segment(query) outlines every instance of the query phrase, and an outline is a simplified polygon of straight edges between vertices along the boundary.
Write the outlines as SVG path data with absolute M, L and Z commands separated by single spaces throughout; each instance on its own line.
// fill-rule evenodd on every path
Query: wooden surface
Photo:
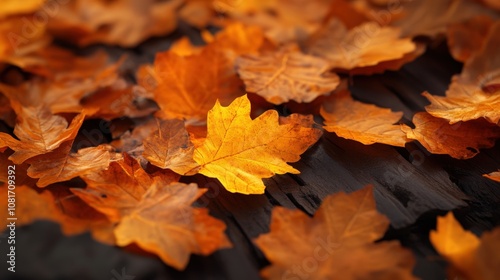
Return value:
M 378 144 L 367 146 L 340 138 L 326 132 L 321 141 L 304 154 L 300 162 L 293 164 L 302 174 L 275 176 L 264 181 L 267 187 L 265 195 L 253 195 L 249 196 L 229 193 L 215 180 L 199 176 L 183 178 L 184 182 L 196 182 L 201 187 L 210 189 L 196 204 L 208 207 L 212 215 L 223 220 L 228 225 L 227 233 L 234 244 L 234 248 L 220 251 L 208 257 L 192 256 L 189 266 L 183 273 L 165 266 L 157 257 L 140 255 L 100 244 L 92 240 L 88 234 L 72 237 L 63 237 L 55 224 L 40 222 L 18 229 L 18 271 L 14 278 L 4 270 L 0 272 L 0 279 L 211 279 L 259 279 L 259 270 L 268 264 L 262 253 L 252 244 L 252 239 L 268 231 L 271 209 L 277 205 L 300 209 L 312 215 L 326 195 L 341 191 L 351 192 L 369 184 L 374 184 L 378 209 L 390 218 L 392 224 L 384 239 L 388 240 L 397 239 L 405 246 L 412 249 L 417 257 L 416 275 L 424 279 L 446 279 L 445 264 L 432 248 L 428 239 L 428 231 L 435 226 L 436 216 L 454 208 L 458 219 L 467 227 L 478 233 L 500 224 L 500 185 L 480 176 L 500 168 L 500 147 L 484 150 L 473 159 L 461 161 L 445 156 L 430 155 L 419 144 L 408 144 L 406 148 L 396 148 Z M 351 79 L 351 88 L 355 99 L 404 112 L 405 121 L 409 121 L 415 112 L 422 111 L 427 102 L 420 94 L 425 89 L 434 94 L 444 94 L 452 75 L 460 72 L 461 66 L 448 55 L 445 45 L 427 51 L 423 56 L 398 71 L 366 77 L 355 77 Z M 137 64 L 153 61 L 156 52 L 167 48 L 169 43 L 164 40 L 153 40 L 135 50 L 110 49 L 110 53 L 116 57 L 128 52 L 130 76 Z M 119 277 L 123 272 L 136 278 Z M 287 109 L 282 106 L 278 110 L 283 111 Z M 1 246 L 6 245 L 2 238 Z

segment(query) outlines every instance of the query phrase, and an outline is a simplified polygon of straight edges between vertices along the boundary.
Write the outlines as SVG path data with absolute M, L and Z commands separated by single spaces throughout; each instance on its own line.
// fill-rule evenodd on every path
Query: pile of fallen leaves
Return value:
M 8 185 L 16 183 L 17 225 L 24 225 L 41 219 L 59 222 L 64 233 L 69 235 L 90 231 L 96 240 L 119 246 L 136 245 L 142 249 L 156 254 L 167 264 L 179 270 L 185 269 L 191 253 L 206 255 L 231 246 L 222 221 L 210 216 L 207 209 L 191 206 L 207 189 L 179 182 L 182 176 L 198 174 L 218 179 L 229 192 L 257 195 L 265 192 L 264 179 L 280 174 L 301 172 L 288 164 L 300 161 L 300 156 L 327 132 L 368 145 L 378 143 L 401 147 L 416 140 L 431 153 L 466 159 L 473 157 L 482 149 L 492 147 L 500 137 L 500 25 L 498 0 L 416 0 L 412 1 L 356 0 L 214 0 L 3 0 L 0 4 L 0 119 L 3 123 L 0 141 L 1 220 L 6 221 Z M 338 193 L 326 198 L 312 219 L 301 211 L 276 207 L 272 212 L 271 231 L 253 240 L 272 264 L 261 272 L 268 279 L 282 279 L 311 256 L 322 260 L 309 279 L 377 279 L 413 279 L 414 256 L 397 241 L 375 242 L 383 236 L 391 222 L 377 211 L 371 186 L 350 194 Z M 422 54 L 431 42 L 447 40 L 451 55 L 464 64 L 462 72 L 453 77 L 445 96 L 423 93 L 430 103 L 425 110 L 414 115 L 412 123 L 400 124 L 402 113 L 353 100 L 346 85 L 350 77 L 399 69 Z M 430 239 L 438 252 L 449 261 L 453 274 L 469 279 L 495 279 L 499 272 L 500 227 L 479 237 L 467 231 L 450 215 L 439 219 L 436 231 L 430 233 Z M 169 50 L 157 53 L 153 63 L 140 66 L 133 79 L 120 71 L 127 57 L 113 61 L 104 50 L 77 56 L 79 48 L 101 44 L 132 48 L 152 37 L 165 36 L 176 30 L 179 22 L 198 28 L 205 44 L 194 44 L 186 37 L 174 42 Z M 287 103 L 302 113 L 281 116 L 273 107 Z M 320 253 L 316 248 L 322 242 L 335 245 Z M 82 127 L 89 119 L 99 123 L 99 128 Z M 500 182 L 500 171 L 484 176 Z M 6 173 L 8 165 L 15 165 L 15 178 Z M 111 137 L 91 140 L 105 130 Z

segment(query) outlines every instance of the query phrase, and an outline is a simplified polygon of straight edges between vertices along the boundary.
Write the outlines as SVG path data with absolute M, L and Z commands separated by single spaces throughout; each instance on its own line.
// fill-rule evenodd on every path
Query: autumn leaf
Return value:
M 439 34 L 446 32 L 446 28 L 451 24 L 463 21 L 481 14 L 496 17 L 495 12 L 473 1 L 465 0 L 445 0 L 441 1 L 427 0 L 422 0 L 418 1 L 409 1 L 403 6 L 406 16 L 393 23 L 393 25 L 401 28 L 403 35 L 412 37 L 420 35 L 433 37 Z
M 480 50 L 486 38 L 491 27 L 494 23 L 494 20 L 487 16 L 483 15 L 479 15 L 465 21 L 449 25 L 447 29 L 447 40 L 451 55 L 458 61 L 465 62 L 468 60 L 471 55 Z
M 67 51 L 59 49 L 51 49 L 44 53 L 48 56 L 38 61 L 35 68 L 30 67 L 34 65 L 23 65 L 28 70 L 44 76 L 46 78 L 33 78 L 19 85 L 13 86 L 0 84 L 0 91 L 11 100 L 17 101 L 25 107 L 34 107 L 42 105 L 49 107 L 52 113 L 66 113 L 71 112 L 76 113 L 80 113 L 83 109 L 80 103 L 81 99 L 93 93 L 98 90 L 115 84 L 118 80 L 118 70 L 123 60 L 119 60 L 112 64 L 108 64 L 108 55 L 103 52 L 98 52 L 86 57 L 79 57 Z
M 209 215 L 207 209 L 192 208 L 191 204 L 206 191 L 197 188 L 196 184 L 187 185 L 180 183 L 165 185 L 155 182 L 142 197 L 140 201 L 131 213 L 123 217 L 120 223 L 115 229 L 115 234 L 118 246 L 124 246 L 135 243 L 145 250 L 155 253 L 166 263 L 177 269 L 181 270 L 186 267 L 191 253 L 206 255 L 210 254 L 216 250 L 229 247 L 230 243 L 224 234 L 225 224 Z
M 383 215 L 378 213 L 373 195 L 373 188 L 369 186 L 350 194 L 338 193 L 326 197 L 312 219 L 299 210 L 291 210 L 281 207 L 274 207 L 271 219 L 270 232 L 259 236 L 255 242 L 272 264 L 261 272 L 266 279 L 280 279 L 293 276 L 312 279 L 337 279 L 340 274 L 342 279 L 415 279 L 412 272 L 415 261 L 410 251 L 406 250 L 396 241 L 374 242 L 383 237 L 389 225 L 389 220 Z M 308 264 L 313 262 L 316 269 L 311 270 Z
M 88 96 L 83 98 L 80 102 L 81 106 L 87 111 L 92 112 L 91 117 L 109 120 L 125 116 L 132 118 L 138 118 L 148 116 L 159 109 L 149 97 L 150 97 L 145 90 L 142 90 L 136 86 L 128 84 L 123 80 L 119 80 L 111 86 L 100 89 Z
M 158 123 L 158 132 L 152 135 L 144 140 L 144 151 L 143 156 L 152 163 L 152 164 L 164 169 L 169 169 L 179 174 L 194 175 L 186 173 L 196 168 L 197 164 L 193 159 L 194 146 L 191 142 L 183 121 L 179 120 L 166 120 Z
M 165 35 L 175 30 L 177 26 L 177 21 L 176 10 L 182 4 L 181 0 L 166 1 L 142 0 L 119 0 L 115 1 L 85 0 L 76 0 L 64 5 L 60 5 L 61 11 L 51 18 L 49 22 L 48 28 L 52 34 L 59 38 L 76 43 L 81 46 L 85 46 L 96 43 L 104 43 L 126 47 L 132 47 L 137 45 L 149 37 L 156 36 Z M 87 17 L 90 13 L 93 17 Z
M 347 90 L 342 90 L 331 95 L 321 108 L 320 114 L 325 120 L 325 131 L 334 132 L 337 136 L 357 141 L 366 145 L 377 143 L 381 143 L 395 146 L 404 147 L 408 140 L 404 132 L 400 129 L 400 125 L 395 124 L 403 117 L 403 112 L 393 112 L 389 109 L 381 108 L 371 104 L 366 104 L 353 100 L 350 94 Z
M 500 117 L 500 110 L 496 109 L 500 106 L 500 79 L 498 75 L 498 69 L 500 66 L 500 56 L 496 55 L 498 47 L 500 43 L 500 22 L 496 22 L 490 29 L 489 35 L 480 51 L 476 53 L 466 62 L 460 75 L 454 76 L 445 97 L 432 95 L 427 92 L 423 94 L 432 103 L 425 108 L 427 112 L 436 117 L 447 119 L 452 124 L 458 122 L 483 118 L 494 124 L 499 123 Z
M 5 18 L 0 18 L 0 59 L 0 63 L 6 63 L 22 67 L 27 61 L 33 62 L 33 59 L 28 58 L 31 54 L 41 50 L 48 46 L 52 40 L 46 33 L 46 25 L 36 25 L 30 26 L 31 29 L 28 40 L 23 32 L 23 28 L 27 28 L 25 22 L 26 16 L 12 16 Z M 0 17 L 1 17 L 2 10 L 0 8 Z
M 233 5 L 226 11 L 230 17 L 245 24 L 259 26 L 264 32 L 267 38 L 277 45 L 295 42 L 301 42 L 321 26 L 322 22 L 326 17 L 328 13 L 331 0 L 276 0 L 264 2 L 260 1 L 237 1 L 240 2 L 255 2 L 253 3 Z M 216 1 L 219 2 L 228 2 L 226 1 Z
M 228 25 L 221 31 L 215 34 L 215 36 L 208 42 L 211 47 L 216 48 L 225 53 L 232 64 L 239 55 L 257 53 L 260 48 L 264 45 L 265 39 L 263 31 L 258 26 L 246 25 L 237 22 Z
M 33 178 L 39 178 L 36 186 L 45 187 L 53 183 L 65 181 L 87 173 L 94 172 L 107 168 L 112 158 L 108 145 L 102 145 L 95 147 L 82 148 L 75 153 L 71 153 L 71 147 L 74 141 L 70 140 L 63 143 L 60 147 L 49 153 L 37 156 L 29 160 L 30 166 L 28 169 L 28 175 Z
M 370 75 L 382 73 L 386 71 L 397 71 L 401 69 L 404 65 L 413 61 L 420 56 L 425 53 L 426 49 L 426 45 L 422 43 L 415 43 L 416 47 L 414 51 L 404 54 L 404 56 L 400 58 L 381 62 L 375 65 L 371 66 L 360 67 L 349 70 L 349 75 Z
M 213 109 L 209 111 L 207 119 L 208 132 L 207 137 L 201 146 L 195 149 L 193 158 L 199 165 L 198 172 L 206 176 L 219 179 L 224 187 L 231 192 L 235 192 L 247 194 L 263 194 L 265 187 L 261 178 L 268 178 L 276 174 L 292 173 L 296 174 L 300 172 L 286 163 L 300 160 L 300 155 L 319 139 L 321 131 L 317 129 L 304 127 L 299 123 L 279 125 L 278 113 L 273 110 L 267 111 L 254 120 L 250 119 L 250 103 L 246 95 L 236 99 L 227 107 L 222 107 L 218 101 Z
M 319 96 L 328 94 L 338 86 L 340 79 L 335 73 L 328 73 L 328 63 L 322 59 L 303 54 L 295 47 L 288 47 L 275 52 L 271 52 L 257 55 L 247 55 L 239 57 L 236 62 L 236 65 L 238 73 L 245 83 L 247 91 L 256 93 L 264 98 L 269 102 L 275 104 L 280 104 L 292 100 L 300 103 L 305 102 L 310 102 Z
M 422 144 L 428 151 L 434 154 L 447 154 L 454 158 L 461 159 L 466 159 L 471 158 L 478 154 L 480 149 L 493 147 L 497 139 L 500 138 L 500 127 L 487 122 L 483 120 L 477 120 L 458 123 L 450 125 L 447 120 L 434 117 L 427 113 L 421 112 L 414 115 L 413 119 L 414 129 L 404 125 L 400 127 L 406 134 L 406 138 L 416 140 Z
M 57 115 L 53 115 L 48 108 L 44 106 L 32 107 L 23 107 L 18 104 L 14 103 L 13 107 L 17 114 L 17 122 L 13 132 L 19 140 L 15 139 L 8 134 L 0 132 L 0 147 L 6 145 L 16 152 L 9 157 L 15 164 L 20 164 L 33 157 L 51 152 L 60 146 L 63 142 L 74 139 L 85 118 L 85 114 L 78 115 L 73 119 L 69 125 L 65 118 Z M 2 145 L 3 140 L 5 144 Z
M 461 278 L 471 280 L 480 280 L 487 279 L 492 280 L 497 278 L 500 271 L 498 264 L 500 259 L 497 253 L 500 246 L 500 228 L 496 228 L 489 232 L 484 233 L 481 238 L 476 237 L 472 232 L 464 230 L 460 224 L 454 217 L 451 211 L 445 217 L 438 217 L 436 230 L 430 232 L 430 240 L 434 247 L 453 267 L 454 271 Z
M 110 221 L 105 217 L 85 204 L 77 198 L 71 195 L 66 186 L 58 186 L 54 185 L 43 190 L 36 190 L 27 186 L 20 185 L 15 188 L 16 198 L 16 226 L 27 225 L 39 220 L 43 220 L 55 222 L 59 224 L 63 233 L 67 235 L 73 235 L 80 234 L 84 232 L 91 231 L 93 237 L 100 241 L 110 244 L 114 242 L 112 237 L 107 236 L 107 231 L 111 230 Z M 1 205 L 2 209 L 7 209 L 8 195 L 8 191 L 7 186 L 2 186 L 0 190 Z M 2 211 L 0 216 L 3 220 L 7 220 L 8 211 Z
M 117 161 L 111 162 L 108 169 L 97 172 L 88 173 L 82 176 L 87 185 L 86 189 L 72 188 L 71 191 L 89 205 L 98 211 L 104 214 L 113 222 L 119 222 L 121 218 L 133 211 L 145 193 L 153 183 L 155 177 L 145 172 L 140 165 L 138 161 L 129 156 L 128 154 L 124 153 L 123 158 Z M 177 181 L 179 177 L 172 173 L 169 173 L 164 176 L 159 177 L 163 183 L 168 184 Z
M 416 45 L 412 42 L 411 38 L 401 38 L 399 29 L 387 26 L 383 27 L 374 22 L 369 22 L 349 30 L 338 20 L 332 19 L 324 28 L 317 31 L 318 33 L 312 36 L 306 46 L 306 52 L 313 55 L 326 59 L 329 63 L 331 68 L 339 69 L 347 71 L 353 69 L 363 67 L 373 66 L 385 61 L 389 61 L 403 58 L 405 54 L 411 53 L 416 50 Z
M 488 173 L 490 174 L 484 174 L 483 176 L 494 181 L 499 182 L 500 182 L 500 169 L 499 171 Z
M 188 56 L 181 56 L 167 51 L 156 55 L 154 72 L 158 80 L 158 86 L 154 92 L 155 99 L 162 111 L 165 118 L 175 118 L 186 119 L 196 121 L 204 121 L 207 113 L 214 104 L 217 99 L 226 104 L 238 96 L 242 94 L 240 88 L 240 82 L 238 78 L 229 66 L 229 61 L 223 53 L 212 48 L 204 48 L 201 53 Z M 196 79 L 192 78 L 196 75 Z
M 216 250 L 229 246 L 229 242 L 224 234 L 225 224 L 209 216 L 207 209 L 197 209 L 190 206 L 206 190 L 199 190 L 195 184 L 186 185 L 181 183 L 175 183 L 179 176 L 173 173 L 147 174 L 136 160 L 124 153 L 123 159 L 111 163 L 109 169 L 84 175 L 83 178 L 88 186 L 84 189 L 74 189 L 70 190 L 81 199 L 116 223 L 115 234 L 118 246 L 125 246 L 135 242 L 145 250 L 158 254 L 164 262 L 178 269 L 182 269 L 186 266 L 191 253 L 206 255 L 210 254 Z

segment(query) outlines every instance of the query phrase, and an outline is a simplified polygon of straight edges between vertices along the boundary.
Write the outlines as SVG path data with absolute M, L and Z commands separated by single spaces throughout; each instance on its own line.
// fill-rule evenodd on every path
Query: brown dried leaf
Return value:
M 136 208 L 142 197 L 153 183 L 154 177 L 148 174 L 143 170 L 138 161 L 129 156 L 125 152 L 122 159 L 114 162 L 111 162 L 108 169 L 93 173 L 89 173 L 82 176 L 82 178 L 87 184 L 86 189 L 71 189 L 72 192 L 89 205 L 98 211 L 106 215 L 112 222 L 119 222 L 121 218 L 129 214 Z M 160 177 L 162 183 L 168 184 L 177 181 L 180 177 L 172 173 Z
M 447 27 L 447 40 L 450 52 L 454 59 L 458 61 L 465 62 L 469 59 L 470 56 L 481 49 L 491 27 L 494 23 L 494 20 L 487 16 L 483 15 L 479 15 L 465 21 L 452 24 Z
M 495 124 L 499 123 L 500 117 L 500 75 L 500 56 L 497 54 L 500 43 L 500 22 L 496 22 L 491 28 L 488 36 L 481 50 L 471 57 L 465 64 L 461 74 L 454 76 L 451 84 L 444 97 L 431 95 L 425 91 L 424 96 L 432 103 L 426 107 L 426 111 L 436 117 L 447 119 L 451 124 L 459 122 L 483 118 L 490 122 Z
M 272 214 L 270 229 L 270 233 L 264 234 L 258 237 L 255 242 L 271 262 L 271 266 L 264 269 L 261 274 L 268 279 L 279 279 L 296 276 L 301 278 L 318 279 L 335 279 L 342 275 L 341 279 L 415 279 L 411 272 L 415 262 L 411 252 L 405 249 L 396 241 L 374 242 L 383 236 L 389 225 L 388 219 L 377 212 L 371 185 L 351 194 L 339 193 L 327 196 L 312 219 L 299 210 L 291 210 L 281 207 L 275 207 Z M 307 266 L 311 258 L 317 266 L 313 271 Z
M 404 5 L 404 12 L 407 16 L 393 23 L 393 25 L 401 28 L 403 36 L 408 36 L 412 37 L 422 35 L 434 37 L 439 34 L 445 33 L 448 25 L 466 20 L 475 16 L 483 14 L 493 17 L 498 17 L 495 12 L 473 1 L 467 0 L 443 0 L 439 1 L 431 0 L 422 0 L 418 1 L 407 1 Z
M 137 45 L 150 37 L 164 35 L 174 31 L 177 26 L 177 22 L 176 11 L 183 1 L 181 0 L 160 1 L 150 0 L 119 0 L 113 1 L 91 0 L 76 0 L 64 5 L 60 5 L 61 11 L 51 18 L 49 22 L 48 28 L 52 34 L 61 39 L 73 42 L 81 46 L 85 46 L 96 43 L 104 43 L 126 47 L 132 47 Z
M 239 57 L 236 61 L 236 65 L 238 73 L 245 83 L 247 91 L 256 93 L 264 98 L 269 102 L 276 104 L 280 104 L 292 100 L 300 103 L 305 102 L 310 102 L 319 96 L 328 94 L 338 86 L 340 79 L 336 74 L 327 72 L 328 68 L 328 63 L 322 59 L 303 54 L 296 47 L 289 47 L 273 52 L 257 55 L 247 55 Z
M 320 112 L 325 120 L 325 131 L 334 132 L 337 136 L 360 142 L 366 145 L 377 143 L 381 143 L 395 146 L 404 147 L 406 142 L 408 142 L 405 133 L 401 130 L 400 125 L 395 124 L 403 117 L 403 112 L 392 112 L 390 109 L 382 108 L 370 104 L 366 104 L 353 100 L 348 91 L 344 90 L 333 94 L 328 99 L 323 105 Z
M 140 201 L 132 212 L 124 217 L 115 229 L 115 234 L 118 246 L 124 246 L 135 243 L 145 250 L 155 253 L 166 263 L 177 269 L 181 270 L 186 267 L 191 253 L 206 255 L 210 254 L 219 249 L 230 247 L 230 243 L 224 233 L 226 227 L 224 223 L 208 215 L 208 210 L 194 208 L 190 205 L 206 191 L 197 188 L 196 184 L 187 185 L 180 183 L 165 185 L 155 182 L 142 197 Z
M 13 102 L 13 107 L 17 114 L 17 122 L 13 132 L 19 140 L 15 139 L 7 133 L 0 133 L 0 148 L 5 145 L 16 152 L 9 157 L 15 164 L 20 164 L 33 157 L 51 152 L 60 146 L 63 142 L 74 139 L 85 118 L 85 114 L 78 115 L 73 119 L 69 125 L 65 118 L 51 113 L 48 108 L 44 106 L 32 107 L 23 107 Z M 1 143 L 4 140 L 4 144 Z
M 401 128 L 406 134 L 407 138 L 416 140 L 422 144 L 428 151 L 434 154 L 447 154 L 454 158 L 461 159 L 467 159 L 473 157 L 479 153 L 479 149 L 493 147 L 497 139 L 500 138 L 500 127 L 487 122 L 483 120 L 475 120 L 466 122 L 462 122 L 450 125 L 447 120 L 434 117 L 426 112 L 421 112 L 414 115 L 413 120 L 416 129 L 412 129 L 406 125 L 402 125 Z
M 80 200 L 69 193 L 67 186 L 57 186 L 55 185 L 43 190 L 36 190 L 27 186 L 20 185 L 15 188 L 16 195 L 19 199 L 16 200 L 16 226 L 28 225 L 38 220 L 46 220 L 59 223 L 64 234 L 69 235 L 80 234 L 87 231 L 91 231 L 94 238 L 102 242 L 109 244 L 114 244 L 114 238 L 105 232 L 111 233 L 112 225 L 108 219 L 96 211 L 85 204 Z M 0 188 L 1 209 L 7 209 L 7 202 L 8 190 L 6 185 Z M 0 213 L 1 220 L 7 220 L 7 210 Z
M 306 46 L 306 52 L 325 59 L 330 63 L 330 67 L 343 70 L 349 70 L 361 67 L 373 66 L 385 61 L 389 61 L 401 59 L 407 54 L 414 52 L 417 46 L 412 42 L 411 38 L 401 38 L 399 29 L 392 27 L 382 27 L 374 22 L 365 23 L 351 30 L 347 30 L 341 22 L 333 18 L 324 28 L 319 30 L 316 34 L 311 37 Z
M 85 174 L 102 170 L 108 167 L 111 160 L 111 155 L 108 146 L 103 145 L 95 147 L 91 147 L 78 150 L 75 154 L 71 152 L 72 140 L 63 143 L 60 147 L 49 153 L 31 158 L 28 163 L 31 165 L 28 169 L 28 175 L 33 178 L 38 178 L 37 187 L 44 187 L 57 182 L 62 182 Z
M 144 140 L 144 151 L 143 156 L 154 165 L 164 169 L 169 169 L 179 174 L 186 175 L 193 175 L 194 173 L 188 174 L 188 172 L 196 168 L 198 164 L 193 159 L 194 146 L 191 142 L 183 121 L 179 120 L 166 120 L 158 123 L 158 132 L 150 136 Z

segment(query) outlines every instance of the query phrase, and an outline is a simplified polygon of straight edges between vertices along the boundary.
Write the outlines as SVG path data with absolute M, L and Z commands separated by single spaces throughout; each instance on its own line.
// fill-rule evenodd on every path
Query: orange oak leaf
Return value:
M 445 97 L 432 95 L 426 92 L 423 95 L 432 103 L 425 107 L 426 111 L 436 117 L 447 119 L 452 124 L 458 122 L 483 118 L 490 122 L 495 124 L 499 123 L 500 117 L 500 83 L 500 74 L 498 70 L 500 66 L 500 56 L 497 55 L 498 47 L 500 43 L 500 20 L 492 26 L 484 44 L 480 51 L 474 54 L 465 64 L 461 74 L 454 77 Z
M 166 120 L 158 123 L 158 131 L 144 140 L 144 151 L 143 156 L 154 165 L 164 169 L 169 169 L 179 174 L 188 175 L 194 175 L 187 173 L 197 167 L 197 163 L 193 159 L 194 145 L 191 143 L 190 138 L 183 121 L 179 120 Z
M 154 76 L 157 82 L 157 86 L 154 92 L 155 99 L 162 111 L 163 117 L 168 118 L 175 118 L 186 119 L 194 121 L 204 121 L 207 113 L 218 98 L 222 103 L 227 104 L 236 97 L 242 94 L 240 87 L 240 81 L 232 69 L 232 65 L 224 53 L 212 47 L 205 47 L 199 54 L 195 54 L 188 56 L 180 56 L 169 51 L 157 54 L 155 61 Z
M 122 0 L 112 1 L 90 0 L 75 0 L 70 3 L 60 6 L 61 11 L 57 13 L 54 17 L 50 18 L 48 28 L 52 34 L 61 39 L 73 42 L 81 46 L 85 46 L 96 43 L 104 43 L 118 45 L 125 47 L 132 47 L 140 43 L 150 37 L 164 35 L 174 31 L 177 26 L 176 10 L 182 4 L 182 0 L 163 1 L 145 0 Z M 87 17 L 90 13 L 93 17 Z
M 500 182 L 500 169 L 499 171 L 488 173 L 490 174 L 484 174 L 483 176 L 494 181 Z
M 140 201 L 142 197 L 153 183 L 155 177 L 145 172 L 137 161 L 127 154 L 123 152 L 123 158 L 117 161 L 111 162 L 108 169 L 83 175 L 82 178 L 87 184 L 86 189 L 72 188 L 71 191 L 89 205 L 98 211 L 104 214 L 113 222 L 119 222 L 121 218 L 133 211 Z M 172 173 L 167 173 L 162 176 L 156 176 L 165 184 L 176 182 L 180 177 Z
M 480 239 L 471 232 L 465 230 L 455 218 L 450 211 L 446 216 L 437 218 L 437 229 L 430 232 L 430 238 L 431 242 L 440 255 L 444 257 L 452 266 L 450 273 L 462 279 L 473 280 L 493 280 L 497 278 L 500 271 L 498 264 L 500 262 L 500 258 L 497 253 L 500 247 L 500 228 L 497 227 L 490 232 L 483 233 Z
M 493 19 L 484 15 L 479 15 L 465 21 L 452 24 L 447 27 L 447 42 L 452 56 L 455 59 L 465 63 L 472 54 L 480 50 L 486 38 L 491 27 L 494 23 Z
M 372 186 L 368 186 L 351 194 L 339 193 L 327 196 L 312 219 L 299 210 L 291 210 L 281 207 L 274 207 L 271 219 L 270 232 L 259 236 L 255 242 L 272 264 L 261 272 L 266 279 L 280 279 L 296 277 L 298 279 L 337 279 L 341 275 L 340 279 L 415 279 L 411 272 L 415 261 L 410 251 L 405 249 L 396 241 L 374 242 L 383 237 L 389 225 L 389 220 L 383 215 L 377 212 Z M 310 269 L 313 262 L 315 269 Z
M 57 115 L 53 115 L 48 108 L 44 106 L 32 107 L 23 107 L 13 102 L 13 107 L 17 115 L 17 121 L 14 129 L 14 133 L 19 140 L 15 139 L 8 134 L 0 132 L 0 147 L 6 145 L 16 152 L 9 157 L 15 164 L 20 164 L 33 157 L 51 152 L 60 146 L 63 142 L 74 139 L 85 118 L 85 114 L 80 114 L 75 117 L 69 125 L 65 118 Z M 5 144 L 2 145 L 3 140 Z
M 374 22 L 369 22 L 349 30 L 339 21 L 334 18 L 314 35 L 311 38 L 308 42 L 306 48 L 307 53 L 326 59 L 330 63 L 330 67 L 345 70 L 349 70 L 361 67 L 373 66 L 385 61 L 389 61 L 403 58 L 405 54 L 416 51 L 416 45 L 412 42 L 411 38 L 401 38 L 399 29 L 387 26 L 383 27 Z
M 263 97 L 269 102 L 275 104 L 280 104 L 292 100 L 300 103 L 305 102 L 310 102 L 319 96 L 328 94 L 338 86 L 340 79 L 336 74 L 328 72 L 328 63 L 323 59 L 304 54 L 299 51 L 297 47 L 292 46 L 277 51 L 256 55 L 246 55 L 239 57 L 236 61 L 237 72 L 243 80 L 246 86 L 246 90 L 257 94 Z
M 208 215 L 208 209 L 194 208 L 190 205 L 206 191 L 198 189 L 196 184 L 188 184 L 176 183 L 165 185 L 155 181 L 142 197 L 139 203 L 128 215 L 124 216 L 115 229 L 115 234 L 118 246 L 124 246 L 135 243 L 145 250 L 155 253 L 167 264 L 177 269 L 181 270 L 186 267 L 191 253 L 206 255 L 210 254 L 219 249 L 230 247 L 230 243 L 224 233 L 225 227 L 224 223 Z
M 16 198 L 16 226 L 28 225 L 37 220 L 46 220 L 55 222 L 59 224 L 63 233 L 67 235 L 73 235 L 82 233 L 90 230 L 94 238 L 105 243 L 110 244 L 114 244 L 114 237 L 109 234 L 112 229 L 110 221 L 98 212 L 86 205 L 79 199 L 71 195 L 68 191 L 67 186 L 58 186 L 54 185 L 48 188 L 41 190 L 36 190 L 27 186 L 22 185 L 18 185 L 15 190 Z M 0 186 L 0 205 L 3 209 L 7 209 L 8 195 L 9 194 L 7 186 Z M 1 211 L 0 218 L 7 220 L 8 211 Z
M 427 113 L 421 112 L 414 115 L 413 120 L 415 128 L 413 129 L 405 125 L 401 125 L 401 129 L 405 132 L 408 139 L 413 139 L 419 142 L 430 152 L 434 154 L 447 154 L 454 158 L 461 159 L 466 159 L 471 158 L 478 154 L 480 149 L 493 147 L 497 139 L 500 138 L 500 126 L 495 125 L 482 120 L 475 120 L 466 122 L 462 122 L 450 125 L 447 120 L 434 117 Z
M 199 165 L 198 172 L 206 176 L 218 179 L 228 191 L 246 194 L 260 194 L 264 192 L 265 187 L 261 178 L 268 178 L 276 174 L 292 173 L 296 174 L 300 172 L 286 163 L 300 160 L 300 155 L 318 140 L 322 133 L 319 129 L 303 127 L 300 122 L 280 125 L 277 111 L 269 110 L 253 120 L 250 117 L 250 102 L 246 95 L 236 99 L 228 107 L 224 107 L 218 102 L 208 114 L 207 126 L 208 130 L 206 139 L 201 146 L 195 149 L 193 158 Z
M 408 140 L 405 133 L 401 130 L 400 125 L 395 124 L 403 117 L 403 112 L 393 112 L 389 109 L 381 108 L 371 104 L 366 104 L 353 100 L 350 94 L 346 89 L 335 93 L 331 95 L 321 108 L 320 113 L 325 120 L 325 131 L 334 132 L 337 136 L 357 141 L 366 145 L 377 143 L 381 143 L 395 146 L 404 147 Z
M 49 153 L 37 156 L 29 160 L 30 166 L 28 169 L 28 176 L 39 179 L 37 183 L 37 187 L 44 187 L 57 182 L 62 182 L 83 175 L 87 173 L 94 172 L 107 168 L 112 158 L 111 152 L 109 150 L 109 146 L 105 145 L 101 145 L 96 147 L 90 147 L 81 149 L 74 153 L 70 152 L 74 140 L 70 140 L 63 143 L 60 147 Z

